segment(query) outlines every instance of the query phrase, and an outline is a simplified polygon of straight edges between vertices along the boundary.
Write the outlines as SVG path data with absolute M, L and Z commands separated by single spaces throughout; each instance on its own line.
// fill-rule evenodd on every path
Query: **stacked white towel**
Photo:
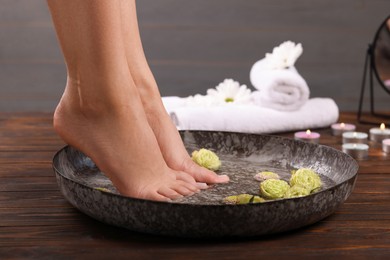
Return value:
M 257 105 L 283 111 L 292 111 L 297 110 L 303 106 L 308 101 L 310 94 L 309 88 L 306 82 L 303 78 L 293 66 L 281 69 L 270 69 L 267 65 L 267 57 L 254 64 L 250 72 L 250 78 L 252 85 L 259 91 L 254 91 L 252 95 L 253 102 Z
M 327 127 L 333 123 L 337 122 L 339 114 L 338 107 L 332 99 L 326 98 L 314 98 L 309 100 L 298 110 L 288 112 L 284 111 L 280 111 L 255 105 L 237 105 L 229 104 L 222 106 L 197 107 L 189 106 L 176 106 L 184 99 L 177 97 L 164 97 L 163 102 L 172 119 L 180 130 L 198 130 L 221 131 L 249 133 L 273 133 L 297 130 Z M 176 105 L 174 108 L 172 104 Z
M 327 127 L 338 120 L 339 113 L 338 108 L 334 101 L 328 98 L 317 98 L 309 99 L 310 91 L 306 82 L 294 67 L 294 63 L 303 52 L 302 45 L 287 41 L 274 48 L 272 53 L 267 53 L 264 58 L 253 65 L 250 74 L 251 83 L 257 90 L 252 93 L 247 87 L 228 78 L 214 89 L 207 90 L 207 96 L 197 95 L 188 98 L 168 97 L 163 98 L 163 102 L 168 112 L 178 128 L 182 130 L 197 130 L 224 131 L 248 133 L 272 133 L 306 129 Z

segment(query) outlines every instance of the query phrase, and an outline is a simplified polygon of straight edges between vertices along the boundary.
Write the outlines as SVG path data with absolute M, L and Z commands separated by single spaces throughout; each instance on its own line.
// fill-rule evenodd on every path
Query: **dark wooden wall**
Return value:
M 286 40 L 301 42 L 304 48 L 304 53 L 296 64 L 297 68 L 308 82 L 313 97 L 333 97 L 342 110 L 356 110 L 358 101 L 365 53 L 368 44 L 372 39 L 378 26 L 390 12 L 390 0 L 195 0 L 137 0 L 142 38 L 146 53 L 163 95 L 174 95 L 185 96 L 197 93 L 204 93 L 207 88 L 213 87 L 225 78 L 233 78 L 249 86 L 249 71 L 252 64 L 275 46 Z M 61 95 L 65 81 L 65 69 L 45 1 L 41 0 L 0 0 L 0 111 L 53 111 Z M 378 88 L 378 107 L 390 110 L 390 97 Z

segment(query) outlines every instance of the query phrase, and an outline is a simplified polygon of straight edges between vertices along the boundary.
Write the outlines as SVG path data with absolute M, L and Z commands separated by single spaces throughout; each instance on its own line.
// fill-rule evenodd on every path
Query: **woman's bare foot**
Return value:
M 55 112 L 54 119 L 54 125 L 55 129 L 65 142 L 88 155 L 111 180 L 121 194 L 134 197 L 158 200 L 164 200 L 173 199 L 199 191 L 194 178 L 185 172 L 175 171 L 168 167 L 161 152 L 155 136 L 148 123 L 139 93 L 127 67 L 125 33 L 126 18 L 135 14 L 135 0 L 86 1 L 70 0 L 48 0 L 48 4 L 67 67 L 68 81 L 64 94 Z M 130 31 L 129 36 L 136 34 Z
M 199 166 L 194 163 L 189 156 L 178 133 L 176 128 L 167 114 L 161 100 L 160 94 L 155 80 L 147 62 L 142 45 L 139 31 L 136 10 L 136 3 L 133 1 L 125 1 L 121 2 L 121 23 L 122 33 L 128 69 L 140 94 L 147 117 L 149 123 L 154 133 L 163 156 L 168 166 L 172 169 L 185 172 L 194 177 L 197 182 L 208 183 L 219 183 L 226 182 L 230 179 L 226 176 L 219 176 L 213 172 Z
M 154 134 L 148 123 L 140 99 L 128 96 L 129 106 L 119 106 L 94 103 L 93 107 L 79 105 L 81 98 L 75 93 L 71 93 L 73 88 L 69 87 L 69 81 L 66 90 L 55 112 L 54 119 L 54 125 L 55 129 L 65 142 L 80 150 L 90 157 L 97 165 L 111 180 L 121 194 L 133 197 L 164 201 L 190 195 L 199 191 L 194 180 L 185 173 L 170 169 L 166 164 L 160 150 Z
M 148 102 L 144 102 L 144 105 L 149 124 L 154 132 L 164 158 L 168 166 L 172 169 L 185 172 L 193 176 L 196 181 L 199 182 L 211 184 L 220 183 L 225 183 L 229 181 L 229 177 L 225 175 L 219 175 L 207 169 L 196 164 L 190 157 L 184 146 L 179 133 L 176 127 L 173 123 L 162 104 L 161 97 L 158 95 L 143 95 L 141 90 L 141 98 L 149 100 Z M 151 96 L 157 99 L 150 103 Z

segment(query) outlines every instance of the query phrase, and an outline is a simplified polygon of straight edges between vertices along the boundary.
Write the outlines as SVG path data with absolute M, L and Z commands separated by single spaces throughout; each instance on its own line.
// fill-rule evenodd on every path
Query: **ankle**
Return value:
M 88 80 L 81 81 L 78 79 L 68 78 L 65 90 L 60 102 L 61 105 L 72 109 L 74 113 L 78 113 L 82 115 L 94 117 L 100 117 L 109 113 L 120 113 L 123 109 L 131 104 L 135 106 L 140 103 L 140 95 L 137 89 L 131 81 L 125 77 L 124 78 L 114 77 L 95 80 Z

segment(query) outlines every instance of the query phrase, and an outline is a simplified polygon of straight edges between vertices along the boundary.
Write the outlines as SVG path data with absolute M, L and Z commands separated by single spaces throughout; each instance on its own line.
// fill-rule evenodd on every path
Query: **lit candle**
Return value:
M 382 148 L 383 152 L 388 153 L 390 153 L 390 139 L 385 139 L 383 140 L 382 141 Z
M 341 123 L 331 124 L 332 132 L 332 134 L 335 136 L 340 136 L 345 132 L 354 131 L 356 128 L 356 126 L 352 124 Z
M 390 138 L 390 129 L 386 128 L 385 124 L 383 123 L 382 123 L 379 128 L 371 128 L 370 131 L 370 140 L 377 142 L 383 142 L 381 141 L 387 138 Z
M 367 144 L 357 143 L 346 143 L 348 144 L 343 144 L 342 147 L 343 152 L 347 154 L 356 159 L 363 159 L 367 157 L 368 155 L 368 151 L 369 147 Z
M 296 132 L 294 135 L 294 139 L 308 142 L 313 143 L 319 143 L 320 135 L 319 133 L 310 131 L 311 130 L 307 130 L 307 131 Z
M 358 132 L 346 132 L 342 134 L 343 142 L 344 143 L 366 143 L 368 138 L 368 136 L 366 133 Z

